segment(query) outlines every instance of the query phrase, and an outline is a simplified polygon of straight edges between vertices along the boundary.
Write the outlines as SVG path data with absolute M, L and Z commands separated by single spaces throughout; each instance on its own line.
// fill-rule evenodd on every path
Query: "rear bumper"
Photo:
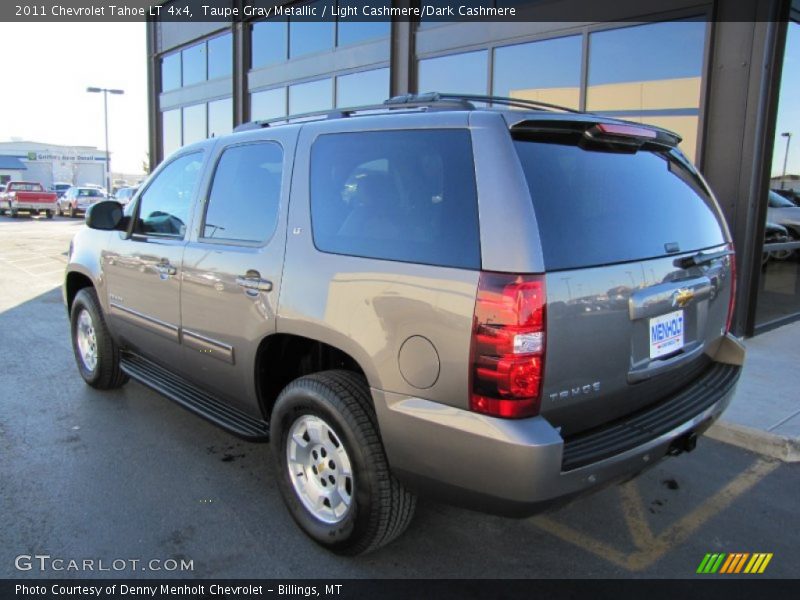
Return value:
M 37 211 L 48 210 L 55 211 L 57 206 L 55 202 L 50 203 L 46 202 L 22 202 L 14 201 L 9 203 L 11 208 L 23 211 Z
M 543 416 L 519 420 L 498 419 L 417 398 L 373 390 L 381 433 L 392 470 L 406 485 L 417 492 L 480 511 L 513 516 L 527 516 L 605 485 L 628 478 L 654 464 L 690 434 L 701 434 L 720 416 L 730 402 L 740 373 L 743 352 L 730 347 L 738 344 L 734 338 L 725 338 L 717 352 L 720 356 L 703 378 L 675 396 L 631 418 L 610 425 L 598 432 L 565 441 Z M 605 444 L 595 443 L 606 430 Z M 629 433 L 619 430 L 632 421 Z M 610 456 L 607 445 L 611 445 L 617 450 Z M 642 425 L 649 428 L 642 437 Z M 684 408 L 675 412 L 677 404 Z

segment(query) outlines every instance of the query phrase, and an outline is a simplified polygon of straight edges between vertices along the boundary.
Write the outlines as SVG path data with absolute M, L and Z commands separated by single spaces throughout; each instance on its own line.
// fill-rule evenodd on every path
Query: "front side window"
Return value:
M 202 164 L 202 153 L 198 152 L 176 158 L 163 169 L 140 197 L 138 216 L 134 232 L 144 235 L 165 236 L 182 238 L 185 234 L 196 185 L 198 181 Z
M 470 132 L 463 130 L 418 130 L 332 134 L 320 136 L 312 147 L 310 180 L 312 228 L 315 245 L 322 251 L 338 254 L 470 269 L 480 268 L 477 200 Z
M 208 201 L 202 236 L 208 239 L 230 240 L 256 243 L 263 242 L 270 238 L 275 228 L 278 216 L 281 186 L 283 152 L 279 144 L 271 142 L 233 146 L 224 151 L 218 163 Z

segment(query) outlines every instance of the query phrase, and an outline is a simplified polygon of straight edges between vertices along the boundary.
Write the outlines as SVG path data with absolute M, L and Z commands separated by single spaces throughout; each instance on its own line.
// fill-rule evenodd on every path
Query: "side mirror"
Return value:
M 127 219 L 124 218 L 123 207 L 118 202 L 111 200 L 105 200 L 92 205 L 87 210 L 85 219 L 86 225 L 90 228 L 100 230 L 122 230 Z

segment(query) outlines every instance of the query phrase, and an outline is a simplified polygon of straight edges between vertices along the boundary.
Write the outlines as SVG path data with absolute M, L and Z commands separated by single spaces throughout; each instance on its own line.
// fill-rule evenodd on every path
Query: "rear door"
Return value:
M 273 132 L 270 138 L 242 142 L 240 138 L 225 146 L 220 145 L 212 162 L 213 174 L 204 197 L 195 233 L 186 248 L 183 261 L 184 269 L 181 299 L 183 355 L 191 378 L 247 411 L 257 416 L 255 361 L 260 341 L 276 330 L 276 310 L 281 281 L 286 232 L 285 217 L 289 196 L 288 175 L 294 150 L 296 129 Z
M 542 412 L 567 435 L 607 422 L 669 396 L 697 376 L 710 363 L 704 349 L 726 332 L 732 278 L 728 235 L 716 202 L 694 169 L 676 149 L 652 143 L 648 135 L 619 144 L 589 139 L 589 134 L 523 129 L 515 133 L 515 146 L 528 182 L 539 228 L 545 266 L 548 303 L 546 360 Z

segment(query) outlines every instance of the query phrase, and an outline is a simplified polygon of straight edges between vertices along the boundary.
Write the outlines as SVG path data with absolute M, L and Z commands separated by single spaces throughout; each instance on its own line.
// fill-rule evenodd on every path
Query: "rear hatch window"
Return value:
M 517 138 L 515 144 L 531 193 L 539 228 L 546 270 L 551 271 L 619 263 L 710 248 L 725 242 L 715 205 L 690 165 L 676 152 L 668 148 L 642 149 L 634 152 L 582 146 L 574 143 L 530 138 Z

